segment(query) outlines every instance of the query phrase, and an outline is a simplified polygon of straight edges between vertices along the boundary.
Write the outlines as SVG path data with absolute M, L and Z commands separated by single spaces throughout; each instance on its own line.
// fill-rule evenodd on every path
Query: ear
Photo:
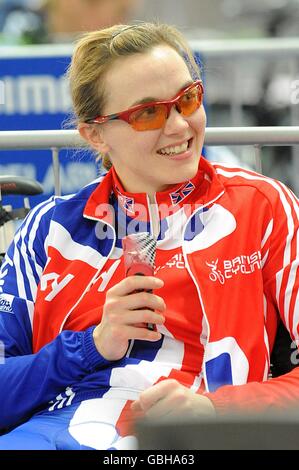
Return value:
M 78 130 L 81 136 L 91 147 L 97 151 L 102 154 L 108 153 L 110 149 L 108 145 L 105 141 L 101 130 L 99 125 L 95 124 L 79 123 L 78 126 Z

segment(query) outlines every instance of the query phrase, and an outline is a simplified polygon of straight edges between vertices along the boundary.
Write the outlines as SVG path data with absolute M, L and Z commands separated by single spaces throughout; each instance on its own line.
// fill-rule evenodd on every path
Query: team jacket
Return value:
M 61 198 L 55 197 L 34 208 L 19 229 L 2 265 L 0 275 L 0 346 L 6 357 L 0 356 L 0 427 L 7 428 L 26 420 L 34 413 L 48 407 L 54 410 L 78 401 L 98 397 L 118 397 L 134 400 L 141 391 L 160 380 L 171 377 L 198 392 L 207 394 L 220 414 L 229 410 L 266 410 L 274 406 L 283 408 L 299 400 L 299 367 L 281 377 L 269 379 L 270 356 L 280 316 L 298 347 L 299 342 L 298 267 L 298 227 L 299 205 L 295 195 L 281 183 L 250 171 L 211 164 L 201 157 L 198 174 L 193 179 L 156 194 L 156 204 L 151 208 L 146 194 L 129 194 L 124 191 L 113 170 L 75 195 Z M 158 342 L 131 341 L 125 357 L 118 361 L 106 361 L 96 350 L 91 333 L 100 320 L 107 290 L 124 277 L 121 240 L 127 231 L 152 231 L 154 210 L 160 223 L 155 274 L 166 282 L 158 294 L 164 298 L 167 307 L 165 324 L 159 328 L 163 338 Z M 297 350 L 293 349 L 291 358 L 298 362 Z

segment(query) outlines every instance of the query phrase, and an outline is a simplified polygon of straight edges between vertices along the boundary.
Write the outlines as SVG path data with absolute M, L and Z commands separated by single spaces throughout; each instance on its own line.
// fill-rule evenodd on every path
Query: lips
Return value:
M 177 144 L 170 146 L 165 147 L 157 151 L 158 154 L 163 155 L 171 156 L 172 155 L 179 155 L 187 151 L 191 144 L 192 139 L 187 140 L 189 141 L 184 141 L 183 143 Z

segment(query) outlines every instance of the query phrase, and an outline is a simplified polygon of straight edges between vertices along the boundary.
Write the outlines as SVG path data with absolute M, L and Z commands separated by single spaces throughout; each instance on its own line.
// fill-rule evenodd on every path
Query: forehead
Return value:
M 165 99 L 170 98 L 178 92 L 191 77 L 189 70 L 183 58 L 172 47 L 165 45 L 161 45 L 156 47 L 145 53 L 140 53 L 130 56 L 121 58 L 112 65 L 106 76 L 105 85 L 106 108 L 116 107 L 118 109 L 124 109 L 130 106 L 137 101 L 147 97 L 151 97 L 157 99 Z

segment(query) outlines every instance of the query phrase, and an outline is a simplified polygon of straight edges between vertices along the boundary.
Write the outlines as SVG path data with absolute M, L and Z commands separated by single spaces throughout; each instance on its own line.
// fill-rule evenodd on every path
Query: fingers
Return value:
M 132 403 L 131 407 L 135 411 L 140 411 L 141 410 L 146 413 L 160 401 L 164 401 L 163 399 L 170 396 L 174 391 L 181 387 L 182 387 L 177 381 L 172 379 L 167 379 L 169 380 L 164 380 L 154 385 L 148 389 L 142 392 L 138 400 Z
M 133 317 L 138 322 L 156 323 L 161 324 L 163 317 L 156 317 L 148 318 L 148 310 L 157 311 L 161 313 L 167 309 L 164 301 L 161 297 L 156 295 L 151 292 L 141 291 L 143 292 L 136 292 L 141 286 L 144 288 L 152 287 L 156 285 L 163 286 L 163 282 L 156 278 L 148 276 L 141 278 L 137 276 L 131 276 L 130 278 L 126 278 L 107 292 L 105 306 L 105 313 L 111 322 L 120 323 L 127 323 L 126 317 L 129 319 L 129 323 L 132 323 Z M 137 316 L 125 316 L 119 312 L 125 313 L 137 311 L 137 310 L 145 309 L 143 317 Z M 123 292 L 128 292 L 124 295 L 119 294 Z M 139 281 L 141 280 L 146 282 L 140 283 Z M 134 289 L 132 294 L 131 288 Z
M 165 311 L 166 307 L 164 300 L 160 297 L 154 294 L 146 292 L 139 292 L 119 299 L 119 305 L 124 308 L 131 310 L 146 308 L 154 310 L 157 310 L 161 312 Z
M 116 296 L 125 296 L 137 290 L 154 290 L 163 287 L 164 283 L 161 279 L 151 276 L 129 276 L 121 281 L 110 289 L 107 293 L 107 295 Z
M 165 320 L 164 316 L 152 310 L 144 309 L 140 309 L 142 310 L 123 311 L 120 315 L 118 311 L 107 315 L 107 320 L 109 321 L 110 325 L 119 328 L 120 326 L 133 325 L 136 327 L 146 327 L 147 324 L 151 324 L 160 325 L 164 324 Z
M 165 317 L 161 314 L 166 308 L 164 300 L 151 292 L 144 291 L 152 291 L 163 286 L 163 281 L 152 276 L 131 276 L 123 280 L 107 291 L 105 303 L 103 307 L 103 313 L 100 324 L 94 330 L 93 336 L 96 347 L 102 356 L 109 360 L 117 360 L 124 356 L 127 350 L 129 340 L 159 341 L 162 336 L 155 328 L 151 329 L 147 325 L 162 325 L 165 321 Z
M 146 328 L 130 326 L 126 326 L 125 328 L 124 326 L 124 334 L 131 339 L 136 340 L 146 341 L 150 341 L 154 342 L 160 340 L 162 336 L 158 331 L 153 331 Z
M 136 310 L 125 313 L 122 319 L 119 318 L 119 314 L 115 320 L 119 322 L 120 323 L 124 323 L 128 325 L 135 325 L 139 323 L 143 324 L 144 323 L 146 324 L 151 323 L 159 325 L 161 325 L 165 322 L 165 318 L 164 316 L 152 311 L 152 310 L 143 309 L 141 310 Z
M 139 400 L 134 401 L 131 405 L 131 408 L 133 412 L 139 413 L 144 411 Z
M 181 416 L 193 416 L 215 418 L 216 414 L 215 409 L 210 399 L 202 395 L 195 393 L 175 380 L 168 379 L 154 385 L 140 394 L 139 399 L 132 403 L 131 407 L 134 412 L 141 412 L 141 411 L 149 417 L 160 417 L 164 415 Z
M 179 415 L 181 414 L 180 405 L 180 403 L 171 396 L 170 397 L 164 398 L 155 403 L 153 406 L 146 411 L 146 414 L 148 418 L 159 418 L 163 416 L 170 415 L 175 416 L 176 414 Z

